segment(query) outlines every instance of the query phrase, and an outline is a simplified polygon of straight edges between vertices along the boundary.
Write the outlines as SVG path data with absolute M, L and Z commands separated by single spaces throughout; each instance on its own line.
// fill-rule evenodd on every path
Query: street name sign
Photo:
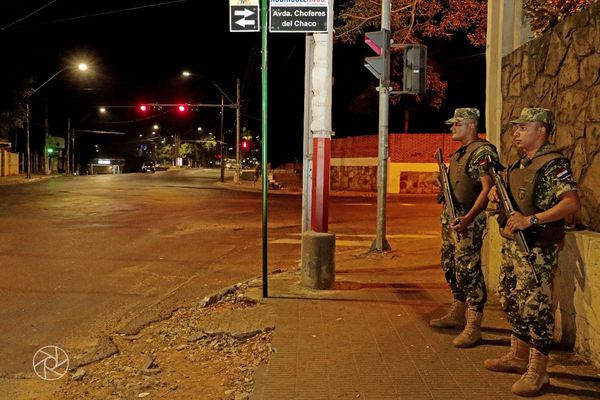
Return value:
M 269 10 L 270 24 L 269 31 L 275 33 L 285 33 L 289 32 L 304 33 L 310 33 L 327 32 L 328 7 L 329 1 L 325 0 L 270 0 Z
M 256 32 L 260 31 L 260 9 L 259 0 L 230 0 L 230 32 Z

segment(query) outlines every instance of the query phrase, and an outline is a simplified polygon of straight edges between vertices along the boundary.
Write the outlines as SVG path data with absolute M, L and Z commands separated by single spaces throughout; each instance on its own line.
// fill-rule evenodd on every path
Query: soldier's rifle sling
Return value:
M 489 172 L 496 187 L 497 193 L 500 200 L 502 211 L 504 214 L 507 221 L 510 216 L 515 211 L 504 182 L 503 178 L 497 170 L 496 171 L 495 163 L 489 155 L 487 157 L 487 161 L 490 166 Z M 513 233 L 519 249 L 526 255 L 526 259 L 531 269 L 534 276 L 535 282 L 539 284 L 538 274 L 533 261 L 534 256 L 526 240 L 525 233 L 521 230 L 515 230 Z

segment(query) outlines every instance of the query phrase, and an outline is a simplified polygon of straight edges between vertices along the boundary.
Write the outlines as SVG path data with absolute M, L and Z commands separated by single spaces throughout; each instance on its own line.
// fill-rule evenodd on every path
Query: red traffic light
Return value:
M 145 104 L 143 104 L 139 106 L 139 110 L 143 112 L 145 112 L 149 109 L 148 108 Z
M 179 112 L 186 112 L 187 110 L 187 106 L 183 105 L 179 105 L 177 108 Z
M 242 149 L 246 150 L 247 148 L 248 150 L 248 142 L 244 141 L 242 143 Z

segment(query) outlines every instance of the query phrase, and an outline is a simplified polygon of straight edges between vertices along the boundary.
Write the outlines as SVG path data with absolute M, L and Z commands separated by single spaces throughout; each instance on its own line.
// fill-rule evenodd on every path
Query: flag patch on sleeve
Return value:
M 571 173 L 565 168 L 562 168 L 558 170 L 556 174 L 556 178 L 557 178 L 561 181 L 563 181 L 571 177 Z

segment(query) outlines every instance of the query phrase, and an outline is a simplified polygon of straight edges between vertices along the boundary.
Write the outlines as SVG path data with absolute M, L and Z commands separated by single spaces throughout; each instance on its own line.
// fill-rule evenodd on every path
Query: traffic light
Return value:
M 54 148 L 50 147 L 47 149 L 47 153 L 50 154 L 54 153 Z
M 388 81 L 389 79 L 390 64 L 389 60 L 390 48 L 390 32 L 387 30 L 380 30 L 382 31 L 368 32 L 365 33 L 365 43 L 379 55 L 377 56 L 369 57 L 365 57 L 365 67 L 377 78 L 381 81 Z
M 243 151 L 247 151 L 249 148 L 249 143 L 246 141 L 242 141 L 241 146 L 241 147 Z
M 148 111 L 148 106 L 144 104 L 142 104 L 139 106 L 139 110 L 142 112 L 144 112 Z
M 419 45 L 411 45 L 413 44 L 404 46 L 403 63 L 403 92 L 408 93 L 416 94 L 425 92 L 426 88 L 427 46 Z
M 188 108 L 186 105 L 179 105 L 177 108 L 177 109 L 180 113 L 184 113 L 187 112 Z

